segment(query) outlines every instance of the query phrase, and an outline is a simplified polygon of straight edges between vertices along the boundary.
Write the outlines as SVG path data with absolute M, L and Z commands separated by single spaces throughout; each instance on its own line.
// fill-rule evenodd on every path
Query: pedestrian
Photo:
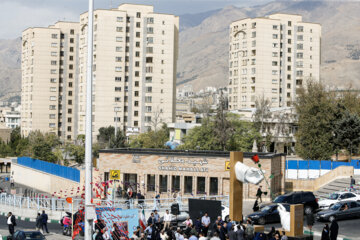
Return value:
M 310 235 L 314 234 L 312 232 L 312 228 L 315 222 L 315 219 L 313 213 L 308 213 L 310 214 L 306 214 L 306 220 L 307 226 L 310 232 Z
M 282 231 L 282 235 L 283 234 L 281 238 L 281 240 L 288 240 L 288 236 L 287 238 L 285 231 Z
M 271 230 L 268 234 L 267 236 L 269 240 L 270 239 L 274 238 L 275 232 L 275 227 L 273 226 L 272 225 Z
M 220 240 L 219 236 L 217 232 L 214 232 L 213 235 L 214 236 L 209 239 L 211 240 Z
M 200 218 L 198 217 L 195 221 L 194 225 L 195 227 L 196 232 L 199 233 L 200 232 L 202 228 L 202 224 Z
M 41 217 L 40 213 L 37 213 L 36 222 L 35 226 L 37 231 L 40 231 L 41 227 L 42 229 Z
M 154 221 L 157 226 L 160 222 L 160 215 L 159 215 L 157 210 L 155 210 L 154 213 Z
M 205 238 L 207 235 L 210 223 L 210 217 L 209 217 L 207 212 L 205 212 L 205 213 L 201 220 L 202 228 L 203 231 L 204 233 Z
M 189 216 L 188 215 L 187 219 L 182 223 L 185 224 L 186 228 L 191 228 L 193 224 L 193 223 Z
M 331 223 L 330 228 L 330 240 L 335 240 L 337 239 L 339 227 L 337 222 L 335 218 Z
M 257 191 L 256 196 L 256 201 L 259 200 L 260 200 L 260 203 L 262 203 L 262 194 L 263 194 L 262 190 L 262 186 L 260 185 Z
M 237 233 L 237 240 L 242 240 L 246 239 L 244 237 L 244 230 L 242 226 L 241 225 L 240 223 L 237 228 L 236 235 Z
M 258 200 L 255 200 L 253 207 L 253 212 L 255 212 L 259 211 L 259 207 Z
M 352 175 L 351 177 L 350 175 L 350 191 L 353 191 L 354 190 L 355 180 Z
M 41 217 L 42 228 L 43 232 L 49 233 L 47 225 L 48 217 L 49 216 L 45 213 L 45 209 L 44 211 L 43 209 Z M 45 232 L 44 230 L 45 228 Z
M 204 233 L 200 233 L 199 236 L 199 240 L 207 240 L 207 239 L 204 235 Z
M 154 213 L 153 211 L 147 221 L 147 225 L 149 226 L 151 224 L 155 224 L 155 220 Z
M 248 218 L 246 227 L 245 232 L 245 239 L 249 240 L 253 240 L 254 236 L 254 227 L 252 225 L 250 220 Z
M 171 213 L 170 215 L 169 210 L 166 210 L 166 214 L 165 212 L 163 219 L 164 223 L 164 228 L 162 229 L 167 230 L 169 227 L 170 229 L 171 219 Z
M 14 232 L 14 229 L 16 225 L 16 221 L 15 216 L 11 213 L 13 212 L 9 212 L 7 216 L 7 223 L 10 235 L 13 236 Z
M 330 240 L 329 233 L 329 228 L 328 224 L 325 224 L 324 228 L 323 228 L 321 236 L 321 240 Z
M 232 224 L 230 231 L 228 231 L 228 236 L 229 240 L 237 240 L 237 235 L 235 231 L 234 232 L 234 227 Z

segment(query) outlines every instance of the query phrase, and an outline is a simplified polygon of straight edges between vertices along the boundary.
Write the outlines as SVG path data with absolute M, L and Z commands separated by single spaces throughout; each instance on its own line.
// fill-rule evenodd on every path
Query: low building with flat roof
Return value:
M 140 191 L 145 194 L 145 198 L 151 198 L 160 192 L 161 198 L 171 198 L 174 192 L 180 192 L 182 196 L 194 197 L 208 195 L 228 195 L 230 191 L 229 187 L 230 173 L 227 165 L 230 160 L 230 152 L 222 151 L 191 151 L 159 149 L 133 149 L 126 148 L 122 149 L 112 149 L 100 150 L 99 154 L 98 171 L 103 181 L 110 181 L 109 174 L 111 170 L 120 170 L 120 180 L 116 187 L 120 184 L 121 187 L 126 190 L 130 187 L 135 191 Z M 283 193 L 285 181 L 284 177 L 285 165 L 285 155 L 272 153 L 244 153 L 244 164 L 253 167 L 258 167 L 250 158 L 256 154 L 259 156 L 261 166 L 272 193 L 276 195 Z M 254 185 L 244 184 L 244 198 L 255 198 L 256 193 L 258 186 Z M 261 184 L 264 192 L 268 187 L 264 180 Z

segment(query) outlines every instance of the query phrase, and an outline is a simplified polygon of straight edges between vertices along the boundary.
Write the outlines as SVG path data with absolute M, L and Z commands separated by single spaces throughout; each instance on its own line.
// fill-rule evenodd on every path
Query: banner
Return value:
M 103 219 L 106 225 L 106 229 L 111 237 L 112 235 L 113 227 L 115 223 L 119 231 L 121 238 L 130 239 L 133 235 L 133 233 L 139 225 L 139 216 L 138 209 L 129 209 L 123 210 L 120 208 L 106 207 L 101 208 L 96 208 L 96 212 L 98 219 Z

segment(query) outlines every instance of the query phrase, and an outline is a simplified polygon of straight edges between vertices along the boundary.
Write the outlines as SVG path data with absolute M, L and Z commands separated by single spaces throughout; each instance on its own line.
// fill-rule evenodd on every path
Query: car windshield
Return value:
M 333 200 L 337 200 L 339 196 L 339 194 L 335 193 L 331 194 L 331 196 L 330 194 L 329 199 Z
M 333 205 L 329 208 L 332 210 L 337 210 L 343 205 L 341 203 L 337 203 Z
M 262 212 L 267 212 L 273 207 L 269 206 L 266 206 L 262 208 L 261 211 Z
M 26 239 L 44 239 L 43 236 L 40 232 L 25 232 Z
M 273 202 L 276 203 L 282 203 L 286 201 L 287 200 L 287 196 L 278 196 L 278 198 L 277 196 Z

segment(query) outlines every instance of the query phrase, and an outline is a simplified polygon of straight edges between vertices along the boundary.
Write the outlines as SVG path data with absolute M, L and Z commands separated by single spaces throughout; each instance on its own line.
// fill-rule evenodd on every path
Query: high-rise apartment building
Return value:
M 78 35 L 79 23 L 69 22 L 57 22 L 56 24 L 45 28 L 38 27 L 25 29 L 22 35 L 22 92 L 21 99 L 22 103 L 21 120 L 21 130 L 23 135 L 26 136 L 32 131 L 37 130 L 44 132 L 50 132 L 58 135 L 64 139 L 70 140 L 74 138 L 75 124 L 77 121 L 75 114 L 76 110 L 75 106 L 76 98 L 78 48 Z
M 255 107 L 255 102 L 258 97 L 263 97 L 271 101 L 271 107 L 283 107 L 290 106 L 296 99 L 298 89 L 309 79 L 319 80 L 320 76 L 320 58 L 321 24 L 303 22 L 302 17 L 298 15 L 282 14 L 272 14 L 267 17 L 259 18 L 249 18 L 233 22 L 230 26 L 229 67 L 229 110 L 235 110 L 245 108 L 251 108 Z
M 179 18 L 175 15 L 154 13 L 153 6 L 129 4 L 122 4 L 117 9 L 103 10 L 95 10 L 94 15 L 93 88 L 93 131 L 95 137 L 100 127 L 115 126 L 126 131 L 127 135 L 146 131 L 150 128 L 160 127 L 160 122 L 174 122 L 175 118 L 176 76 L 176 69 L 178 53 L 178 40 Z M 85 134 L 86 85 L 88 13 L 83 13 L 80 17 L 79 59 L 78 134 Z

